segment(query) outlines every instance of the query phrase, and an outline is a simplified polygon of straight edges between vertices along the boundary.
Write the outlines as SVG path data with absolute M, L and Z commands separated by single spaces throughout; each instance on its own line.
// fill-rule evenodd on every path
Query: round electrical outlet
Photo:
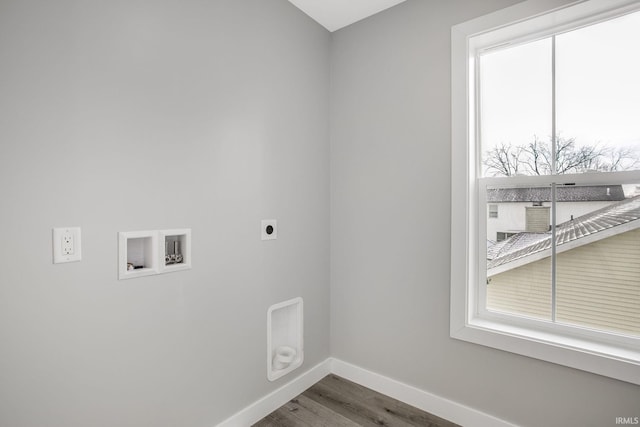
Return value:
M 277 239 L 278 230 L 277 229 L 277 222 L 274 218 L 269 220 L 262 220 L 261 227 L 262 227 L 261 232 L 261 236 L 262 240 L 272 240 Z

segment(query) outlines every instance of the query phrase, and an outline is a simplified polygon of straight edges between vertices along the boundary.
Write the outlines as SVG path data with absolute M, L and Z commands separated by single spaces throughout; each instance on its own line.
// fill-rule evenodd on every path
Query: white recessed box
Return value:
M 132 231 L 130 232 L 119 232 L 119 279 L 127 279 L 151 275 L 158 274 L 158 231 Z
M 170 230 L 161 230 L 158 232 L 159 236 L 159 251 L 160 255 L 159 262 L 159 269 L 160 273 L 164 273 L 183 270 L 191 268 L 191 229 L 172 229 Z
M 304 359 L 303 330 L 303 299 L 299 297 L 273 305 L 268 309 L 267 318 L 267 375 L 269 380 L 273 381 L 301 366 Z

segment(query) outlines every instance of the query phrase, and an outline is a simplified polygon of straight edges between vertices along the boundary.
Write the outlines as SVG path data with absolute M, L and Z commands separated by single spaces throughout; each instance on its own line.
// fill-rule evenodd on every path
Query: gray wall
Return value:
M 212 426 L 293 378 L 293 374 L 269 384 L 266 375 L 266 312 L 269 305 L 297 296 L 304 297 L 306 360 L 299 373 L 329 357 L 329 149 L 328 145 L 329 33 L 285 0 L 112 0 L 2 0 L 0 4 L 0 179 L 2 234 L 0 280 L 0 425 L 10 427 Z M 124 281 L 117 281 L 117 231 L 190 227 L 193 234 L 193 270 Z M 51 228 L 58 226 L 82 226 L 83 260 L 77 263 L 53 265 L 51 259 Z M 277 218 L 279 225 L 278 241 L 260 242 L 260 219 Z
M 331 143 L 331 286 L 332 356 L 525 426 L 615 426 L 615 417 L 637 415 L 640 387 L 560 366 L 450 339 L 449 332 L 450 201 L 450 26 L 516 3 L 512 0 L 472 0 L 440 1 L 410 0 L 383 13 L 332 34 Z
M 449 339 L 449 33 L 451 25 L 508 5 L 515 1 L 411 1 L 331 35 L 284 0 L 146 1 L 3 0 L 0 4 L 0 217 L 4 226 L 0 274 L 0 426 L 207 426 L 216 424 L 289 380 L 291 375 L 270 384 L 266 378 L 266 310 L 270 304 L 297 296 L 305 298 L 305 364 L 301 371 L 329 357 L 329 313 L 332 317 L 331 355 L 524 425 L 613 425 L 613 417 L 630 415 L 637 402 L 638 387 L 562 367 Z M 126 281 L 117 281 L 117 231 L 190 227 L 193 231 L 193 270 Z M 84 259 L 79 263 L 51 265 L 51 227 L 82 226 Z M 279 219 L 279 238 L 275 243 L 259 241 L 259 220 L 265 218 Z M 333 96 L 331 147 L 329 141 L 329 96 Z M 331 312 L 329 308 L 329 237 L 331 241 Z M 333 64 L 333 84 L 329 91 L 329 64 Z M 332 220 L 329 236 L 329 190 Z

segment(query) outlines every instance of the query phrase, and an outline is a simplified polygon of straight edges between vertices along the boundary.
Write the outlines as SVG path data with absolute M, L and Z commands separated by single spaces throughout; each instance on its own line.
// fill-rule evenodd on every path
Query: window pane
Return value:
M 482 162 L 482 176 L 544 175 L 550 173 L 551 108 L 552 104 L 551 91 L 552 84 L 551 51 L 551 39 L 547 38 L 542 40 L 486 53 L 480 57 L 480 127 Z
M 494 204 L 489 204 L 488 207 L 489 208 L 488 215 L 489 218 L 498 218 L 498 205 Z
M 604 330 L 640 335 L 640 185 L 601 185 L 597 186 L 571 186 L 557 187 L 557 225 L 556 298 L 557 304 L 556 321 Z
M 551 320 L 551 274 L 550 251 L 551 244 L 550 221 L 551 192 L 550 187 L 520 187 L 516 188 L 487 188 L 487 203 L 498 207 L 500 214 L 498 218 L 487 220 L 487 310 L 509 313 L 542 319 Z
M 632 14 L 562 34 L 556 37 L 556 96 L 558 145 L 557 166 L 558 173 L 577 173 L 589 171 L 631 170 L 640 169 L 640 82 L 640 11 Z

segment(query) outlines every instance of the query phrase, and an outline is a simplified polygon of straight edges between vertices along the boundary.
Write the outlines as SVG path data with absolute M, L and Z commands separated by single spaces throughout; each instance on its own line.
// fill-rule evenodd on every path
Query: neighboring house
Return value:
M 556 229 L 557 249 L 556 275 L 557 303 L 556 317 L 557 321 L 640 335 L 640 238 L 640 195 L 610 205 L 558 225 Z M 551 319 L 551 232 L 523 232 L 489 246 L 487 250 L 487 308 L 545 319 Z
M 536 188 L 500 188 L 487 190 L 488 219 L 487 224 L 487 239 L 494 241 L 501 241 L 515 234 L 526 231 L 533 232 L 547 232 L 551 223 L 551 189 L 546 186 Z M 557 201 L 556 223 L 560 224 L 611 204 L 625 199 L 625 195 L 622 185 L 574 186 L 565 185 L 557 187 L 556 195 Z

